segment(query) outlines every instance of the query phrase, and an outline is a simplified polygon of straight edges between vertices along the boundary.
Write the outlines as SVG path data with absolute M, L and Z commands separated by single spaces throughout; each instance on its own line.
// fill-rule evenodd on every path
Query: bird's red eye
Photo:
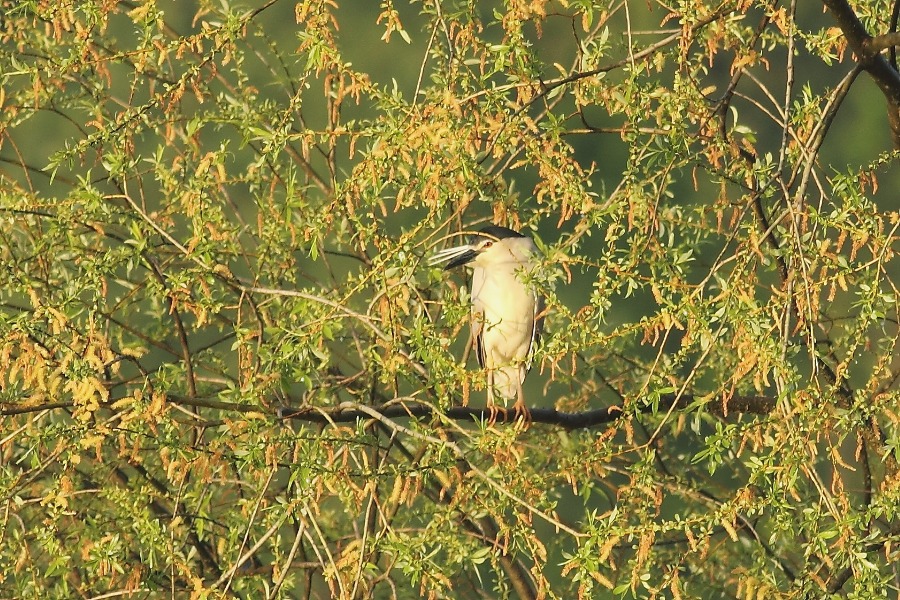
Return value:
M 483 243 L 482 248 L 484 249 L 488 248 L 492 246 L 494 242 L 490 240 L 488 240 Z

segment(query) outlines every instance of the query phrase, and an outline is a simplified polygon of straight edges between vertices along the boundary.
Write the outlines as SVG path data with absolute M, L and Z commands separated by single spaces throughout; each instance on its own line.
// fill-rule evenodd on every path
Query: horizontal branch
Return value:
M 273 410 L 262 406 L 223 401 L 212 398 L 192 398 L 168 395 L 167 401 L 172 404 L 240 413 L 271 414 L 277 419 L 304 421 L 314 423 L 345 423 L 371 419 L 373 410 L 387 419 L 406 418 L 428 418 L 434 416 L 436 411 L 432 406 L 412 401 L 395 401 L 380 407 L 357 408 L 357 403 L 343 403 L 334 407 L 281 407 Z M 551 408 L 528 408 L 530 422 L 559 426 L 566 430 L 589 428 L 611 422 L 623 415 L 625 411 L 621 406 L 613 405 L 602 408 L 579 412 L 564 412 Z M 767 414 L 775 408 L 775 399 L 763 396 L 735 396 L 726 402 L 711 401 L 702 405 L 705 411 L 722 417 L 735 413 Z M 71 408 L 75 405 L 70 400 L 40 404 L 0 403 L 0 415 L 5 416 Z M 657 403 L 641 405 L 637 412 L 646 413 L 687 408 L 698 399 L 692 395 L 663 394 Z M 439 412 L 443 417 L 457 421 L 486 421 L 491 419 L 492 411 L 486 407 L 455 406 Z M 514 423 L 521 417 L 513 410 L 497 408 L 494 423 Z M 100 404 L 104 408 L 115 408 L 118 399 Z
M 567 430 L 588 428 L 612 422 L 624 414 L 624 409 L 616 404 L 603 408 L 579 412 L 564 412 L 551 408 L 528 408 L 530 422 L 555 425 Z M 282 407 L 275 412 L 279 418 L 317 423 L 343 423 L 372 418 L 369 409 L 363 411 L 348 403 L 334 408 L 312 407 Z M 775 408 L 775 399 L 763 396 L 736 396 L 724 403 L 710 402 L 703 405 L 707 412 L 722 416 L 735 413 L 768 414 Z M 397 402 L 375 409 L 384 418 L 428 418 L 435 414 L 434 407 L 414 402 Z M 457 406 L 439 412 L 443 417 L 458 421 L 486 421 L 491 419 L 493 411 L 486 407 Z M 637 411 L 644 413 L 687 407 L 696 401 L 696 396 L 666 394 L 661 396 L 658 403 L 641 406 Z M 514 423 L 522 416 L 510 409 L 498 409 L 495 415 L 494 423 Z
M 873 54 L 877 53 L 895 46 L 900 46 L 900 32 L 891 32 L 866 39 L 863 43 L 867 51 Z

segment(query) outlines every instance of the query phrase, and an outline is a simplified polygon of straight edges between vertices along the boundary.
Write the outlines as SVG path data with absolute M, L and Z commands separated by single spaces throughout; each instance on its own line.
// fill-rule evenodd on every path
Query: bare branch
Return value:
M 613 405 L 604 408 L 574 413 L 563 412 L 552 408 L 537 408 L 529 409 L 530 422 L 557 426 L 569 430 L 590 428 L 609 423 L 621 417 L 625 411 L 621 406 Z M 367 411 L 339 407 L 328 409 L 314 407 L 282 408 L 277 411 L 279 418 L 321 423 L 334 422 L 351 422 L 369 417 Z M 711 413 L 722 416 L 734 413 L 768 414 L 777 405 L 773 398 L 761 396 L 741 396 L 733 398 L 724 404 L 710 402 L 703 407 Z M 407 402 L 388 405 L 377 410 L 386 418 L 425 418 L 435 415 L 435 410 L 428 405 Z M 441 413 L 446 418 L 459 421 L 487 421 L 492 417 L 490 408 L 461 407 L 451 407 Z M 656 405 L 648 404 L 640 407 L 639 412 L 646 413 L 673 408 L 685 408 L 698 398 L 692 395 L 664 394 Z M 496 416 L 495 423 L 516 423 L 521 417 L 511 410 L 500 410 Z
M 864 42 L 864 45 L 868 51 L 874 54 L 879 53 L 887 49 L 900 45 L 900 32 L 893 32 L 891 33 L 885 34 L 870 38 Z
M 362 410 L 352 403 L 343 403 L 335 407 L 282 407 L 273 411 L 277 419 L 294 420 L 316 423 L 344 423 L 371 418 L 370 411 L 375 411 L 384 418 L 426 418 L 436 415 L 437 411 L 429 405 L 411 401 L 394 402 L 379 407 Z M 529 408 L 530 422 L 555 425 L 567 430 L 591 428 L 614 421 L 626 413 L 624 408 L 615 404 L 603 408 L 579 412 L 565 412 L 550 408 Z M 736 413 L 767 414 L 773 411 L 776 405 L 775 399 L 764 396 L 736 396 L 723 403 L 711 402 L 704 404 L 704 409 L 711 414 L 726 416 Z M 257 405 L 229 402 L 206 397 L 192 398 L 168 395 L 168 401 L 180 405 L 221 410 L 229 412 L 266 414 L 271 410 Z M 664 394 L 660 396 L 658 403 L 642 405 L 637 412 L 650 413 L 663 410 L 686 408 L 699 399 L 693 395 Z M 6 416 L 69 408 L 74 405 L 70 400 L 36 405 L 9 403 L 0 403 L 0 415 Z M 489 421 L 492 417 L 491 410 L 486 407 L 453 406 L 439 413 L 445 418 L 458 421 Z M 522 418 L 511 410 L 499 409 L 493 422 L 513 424 Z M 108 409 L 115 401 L 102 404 Z
M 900 74 L 880 52 L 897 44 L 896 32 L 874 38 L 868 33 L 853 9 L 846 0 L 823 0 L 823 4 L 828 8 L 847 40 L 861 66 L 867 71 L 881 90 L 888 103 L 888 115 L 894 147 L 900 149 Z

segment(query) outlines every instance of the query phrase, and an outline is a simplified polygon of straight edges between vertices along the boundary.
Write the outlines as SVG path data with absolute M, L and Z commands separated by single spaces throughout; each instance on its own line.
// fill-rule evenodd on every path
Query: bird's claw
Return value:
M 531 412 L 522 401 L 516 401 L 513 408 L 516 423 L 522 423 L 523 429 L 527 429 L 530 425 L 532 421 Z
M 501 408 L 491 402 L 487 407 L 488 415 L 487 425 L 489 428 L 495 425 L 499 414 L 503 413 L 503 421 L 506 421 L 506 409 Z

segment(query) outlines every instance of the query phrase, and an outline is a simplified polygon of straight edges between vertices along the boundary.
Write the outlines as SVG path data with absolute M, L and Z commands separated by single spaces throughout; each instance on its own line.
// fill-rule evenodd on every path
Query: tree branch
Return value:
M 869 52 L 876 54 L 893 47 L 900 46 L 900 32 L 893 32 L 870 38 L 864 42 L 864 45 Z
M 866 70 L 881 90 L 888 103 L 888 116 L 894 147 L 900 150 L 900 74 L 880 52 L 884 49 L 898 45 L 897 33 L 890 33 L 874 38 L 868 33 L 853 9 L 846 0 L 822 0 L 823 4 L 828 8 L 843 33 L 862 68 Z
M 890 21 L 889 32 L 893 33 L 893 32 L 897 31 L 898 21 L 900 18 L 900 0 L 895 0 L 893 5 L 891 18 Z M 892 46 L 889 53 L 889 59 L 891 66 L 895 69 L 899 68 L 898 67 L 896 56 L 896 47 Z
M 209 397 L 199 397 L 193 398 L 169 395 L 166 400 L 171 403 L 186 406 L 211 408 L 229 412 L 265 414 L 273 413 L 276 418 L 283 420 L 296 420 L 314 423 L 343 423 L 372 418 L 373 411 L 387 419 L 406 418 L 429 418 L 437 413 L 432 406 L 414 401 L 396 401 L 377 407 L 358 408 L 358 404 L 346 402 L 334 407 L 281 407 L 274 410 L 257 405 L 229 402 Z M 529 408 L 530 422 L 555 425 L 568 430 L 589 428 L 612 422 L 624 414 L 625 410 L 620 405 L 611 405 L 603 408 L 579 412 L 564 412 L 551 408 Z M 703 405 L 706 411 L 717 416 L 727 416 L 734 413 L 745 414 L 768 414 L 775 408 L 776 399 L 764 396 L 736 396 L 724 402 L 711 401 Z M 72 400 L 40 404 L 0 403 L 0 417 L 74 407 Z M 638 412 L 649 413 L 672 409 L 686 408 L 699 399 L 693 395 L 663 394 L 657 403 L 640 406 Z M 491 410 L 486 407 L 453 406 L 439 413 L 446 418 L 459 421 L 486 421 L 491 419 Z M 498 408 L 494 423 L 515 423 L 520 417 L 515 411 Z M 100 404 L 105 408 L 111 408 L 120 398 Z
M 589 428 L 612 422 L 624 414 L 624 409 L 617 405 L 588 411 L 569 413 L 550 408 L 529 408 L 530 422 L 555 425 L 568 430 Z M 279 418 L 319 423 L 340 422 L 351 422 L 372 417 L 368 412 L 355 408 L 352 403 L 346 403 L 334 408 L 308 407 L 282 407 L 275 412 Z M 775 399 L 762 396 L 737 396 L 724 403 L 712 402 L 705 404 L 706 411 L 723 417 L 733 413 L 767 414 L 773 410 L 776 403 Z M 387 405 L 376 410 L 386 418 L 428 418 L 436 413 L 431 406 L 414 402 L 400 402 Z M 697 397 L 690 395 L 664 394 L 655 406 L 650 404 L 640 407 L 638 411 L 644 413 L 687 407 L 695 401 Z M 491 420 L 491 410 L 487 408 L 458 406 L 449 408 L 440 414 L 447 418 L 460 421 Z M 500 409 L 496 415 L 495 423 L 515 423 L 520 417 L 515 411 Z

